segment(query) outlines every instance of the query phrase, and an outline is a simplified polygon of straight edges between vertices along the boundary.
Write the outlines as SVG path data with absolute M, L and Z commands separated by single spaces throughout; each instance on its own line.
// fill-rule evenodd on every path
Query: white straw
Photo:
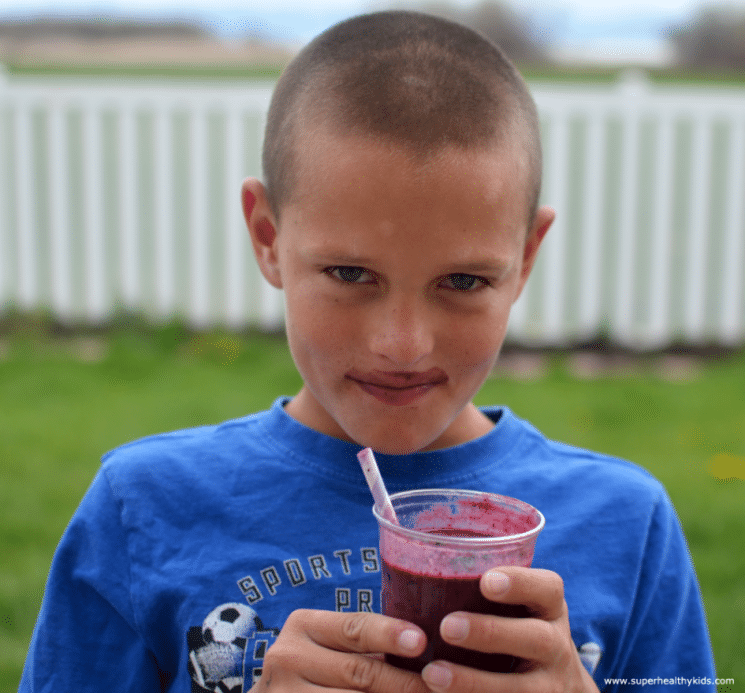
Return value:
M 359 452 L 357 456 L 379 513 L 384 518 L 395 524 L 399 524 L 397 518 L 396 514 L 384 485 L 383 481 L 372 450 L 368 447 Z

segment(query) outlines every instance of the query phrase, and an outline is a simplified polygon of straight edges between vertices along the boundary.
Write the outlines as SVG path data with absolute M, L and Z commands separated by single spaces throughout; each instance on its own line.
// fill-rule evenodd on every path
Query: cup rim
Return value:
M 515 505 L 523 509 L 535 512 L 538 516 L 538 525 L 525 532 L 497 537 L 463 537 L 433 534 L 395 524 L 382 516 L 374 504 L 372 509 L 373 514 L 380 525 L 397 534 L 424 543 L 449 546 L 495 546 L 506 544 L 520 543 L 535 538 L 543 529 L 545 525 L 545 517 L 538 509 L 526 502 L 513 497 L 489 492 L 460 489 L 429 488 L 403 491 L 389 495 L 392 502 L 403 497 L 414 497 L 434 494 L 443 496 L 452 495 L 468 498 L 488 497 L 502 503 Z

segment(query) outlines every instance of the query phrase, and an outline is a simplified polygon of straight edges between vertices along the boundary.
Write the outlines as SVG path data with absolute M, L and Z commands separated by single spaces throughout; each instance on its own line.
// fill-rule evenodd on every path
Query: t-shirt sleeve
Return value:
M 601 691 L 635 690 L 658 691 L 685 690 L 716 691 L 713 658 L 703 606 L 697 580 L 683 532 L 673 506 L 667 496 L 663 495 L 652 512 L 644 555 L 636 581 L 636 598 L 627 623 L 624 641 L 627 645 L 620 650 L 613 676 L 626 680 L 626 686 L 612 680 L 598 681 Z
M 103 469 L 94 480 L 62 537 L 52 563 L 42 604 L 30 645 L 18 693 L 76 693 L 110 691 L 151 693 L 162 689 L 165 677 L 159 671 L 154 657 L 139 634 L 130 591 L 130 560 L 126 534 L 122 525 L 119 503 L 113 496 Z

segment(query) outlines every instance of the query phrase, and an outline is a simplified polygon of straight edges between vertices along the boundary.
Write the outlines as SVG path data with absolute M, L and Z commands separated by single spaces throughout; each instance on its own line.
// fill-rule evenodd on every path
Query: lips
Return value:
M 424 372 L 390 372 L 380 371 L 364 372 L 352 371 L 348 373 L 347 377 L 357 383 L 362 390 L 385 404 L 396 406 L 404 406 L 412 403 L 425 395 L 431 390 L 447 381 L 447 375 L 440 368 L 434 368 Z

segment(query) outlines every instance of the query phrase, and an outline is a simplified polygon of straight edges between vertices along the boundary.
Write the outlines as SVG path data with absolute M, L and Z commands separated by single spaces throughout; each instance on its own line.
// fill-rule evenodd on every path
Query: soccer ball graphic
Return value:
M 243 660 L 247 640 L 252 636 L 260 625 L 260 621 L 255 611 L 246 605 L 236 602 L 221 605 L 208 614 L 202 625 L 202 646 L 190 652 L 189 670 L 193 680 L 202 688 L 207 690 L 228 691 L 241 690 L 243 679 Z
M 235 644 L 243 650 L 248 638 L 256 632 L 258 617 L 255 611 L 250 606 L 236 602 L 221 605 L 208 614 L 203 623 L 202 630 L 205 643 L 216 643 Z

